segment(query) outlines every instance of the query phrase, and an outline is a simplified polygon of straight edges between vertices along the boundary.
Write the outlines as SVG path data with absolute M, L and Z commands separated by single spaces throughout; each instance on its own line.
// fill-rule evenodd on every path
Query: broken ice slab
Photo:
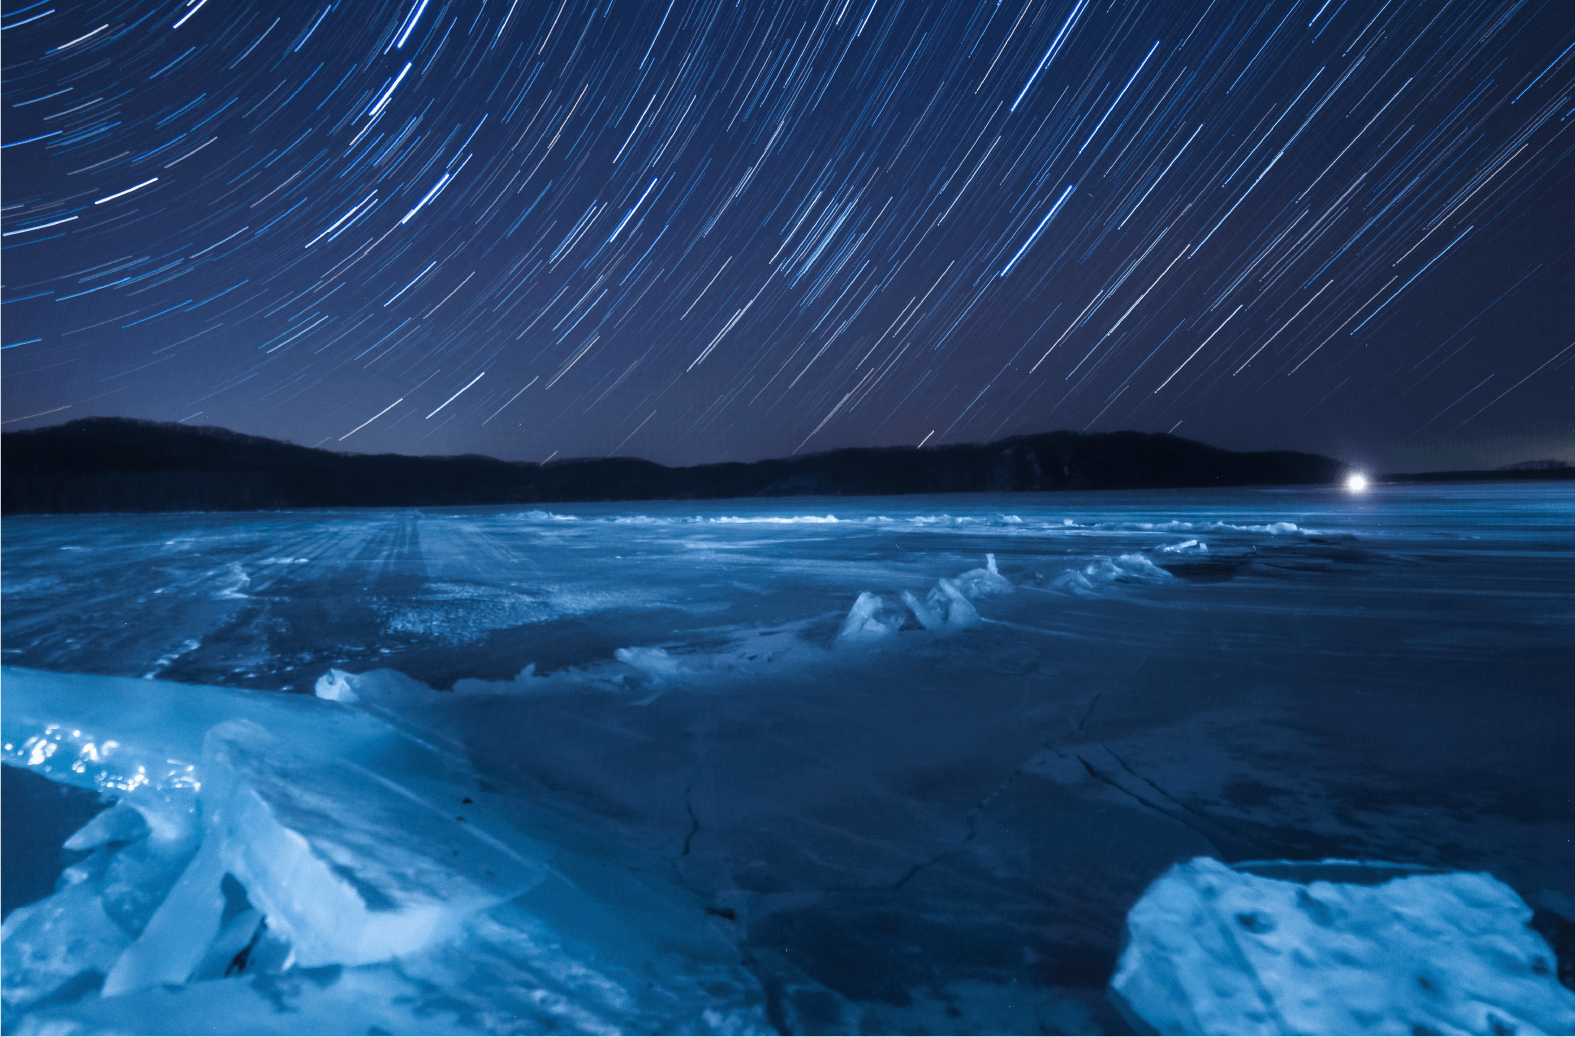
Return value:
M 837 637 L 838 643 L 878 640 L 895 634 L 903 623 L 903 616 L 889 605 L 884 598 L 868 591 L 860 593 L 842 624 Z
M 0 972 L 4 972 L 0 995 L 8 1020 L 13 1009 L 46 1000 L 68 1000 L 94 990 L 132 939 L 107 913 L 98 889 L 90 881 L 69 884 L 42 901 L 15 909 L 0 928 Z
M 174 986 L 161 985 L 116 996 L 41 1005 L 6 1029 L 17 1034 L 238 1033 L 309 1034 L 683 1033 L 704 1034 L 773 1034 L 757 982 L 703 920 L 664 918 L 662 904 L 641 899 L 642 918 L 599 919 L 599 907 L 561 879 L 551 877 L 525 895 L 528 905 L 504 904 L 469 918 L 459 939 L 389 961 L 359 966 L 253 971 Z M 556 914 L 543 896 L 571 915 L 579 936 L 548 920 Z M 677 958 L 652 951 L 677 944 L 691 952 Z M 589 887 L 604 895 L 608 889 L 593 876 Z M 582 944 L 587 935 L 596 941 L 593 949 Z
M 188 789 L 176 789 L 163 801 L 153 794 L 140 795 L 136 807 L 122 801 L 95 816 L 64 842 L 66 851 L 88 854 L 62 871 L 53 894 L 13 911 L 1 931 L 0 1001 L 7 1015 L 38 1002 L 69 1000 L 97 989 L 131 942 L 139 936 L 196 851 L 201 832 L 195 821 L 195 795 Z
M 932 605 L 944 601 L 947 612 L 947 627 L 952 628 L 966 628 L 979 625 L 981 621 L 979 613 L 955 583 L 942 577 L 937 584 L 939 594 L 932 592 L 930 599 Z
M 1555 979 L 1555 955 L 1527 923 L 1533 913 L 1513 890 L 1484 873 L 1420 873 L 1402 866 L 1345 861 L 1271 862 L 1230 867 L 1207 857 L 1176 865 L 1153 884 L 1128 914 L 1124 950 L 1110 985 L 1111 999 L 1138 1032 L 1186 1034 L 1405 1033 L 1575 1033 L 1575 996 Z
M 510 898 L 538 882 L 543 870 L 530 857 L 491 835 L 477 805 L 461 806 L 475 781 L 462 762 L 374 717 L 314 698 L 114 678 L 49 674 L 6 668 L 4 736 L 7 761 L 32 766 L 56 779 L 121 792 L 132 802 L 196 788 L 202 823 L 202 846 L 140 934 L 107 972 L 105 995 L 188 979 L 219 932 L 225 902 L 219 886 L 227 873 L 243 884 L 250 902 L 267 916 L 270 931 L 289 941 L 300 967 L 382 961 L 451 935 L 464 915 Z M 529 852 L 531 843 L 513 834 L 513 843 Z
M 399 768 L 373 768 L 349 758 L 324 759 L 302 752 L 250 720 L 219 724 L 207 733 L 202 770 L 210 831 L 220 834 L 228 868 L 275 927 L 284 929 L 302 966 L 367 963 L 401 954 L 451 934 L 458 918 L 520 892 L 539 878 L 539 870 L 519 853 L 478 831 L 465 817 L 461 804 L 435 801 L 396 780 Z M 426 748 L 410 745 L 401 756 L 418 766 Z
M 926 630 L 934 630 L 946 627 L 957 629 L 979 626 L 981 619 L 970 598 L 1015 592 L 1014 586 L 998 572 L 994 554 L 986 554 L 987 567 L 970 570 L 952 580 L 941 577 L 922 602 L 910 589 L 900 592 L 900 600 Z M 841 625 L 837 638 L 838 643 L 880 640 L 896 633 L 905 625 L 906 617 L 902 610 L 882 596 L 866 591 L 860 594 Z
M 113 796 L 195 788 L 205 733 L 214 725 L 232 719 L 249 719 L 285 733 L 304 750 L 328 753 L 337 745 L 371 743 L 394 736 L 390 729 L 373 718 L 307 697 L 118 677 L 52 673 L 16 667 L 3 667 L 4 709 L 0 724 L 4 761 L 62 783 L 101 791 Z
M 984 568 L 976 568 L 963 573 L 954 581 L 959 590 L 968 598 L 973 598 L 998 594 L 1009 594 L 1014 592 L 1015 588 L 998 570 L 994 553 L 986 554 L 987 566 Z
M 635 668 L 651 680 L 661 682 L 680 677 L 683 671 L 678 660 L 661 647 L 631 647 L 615 649 L 614 655 L 617 660 Z
M 432 689 L 397 671 L 386 669 L 380 669 L 358 674 L 332 668 L 314 683 L 315 697 L 348 704 L 361 703 L 380 703 L 430 695 Z
M 920 601 L 911 591 L 905 590 L 901 594 L 903 601 L 914 614 L 924 628 L 932 630 L 942 628 L 945 624 L 944 608 L 938 608 L 926 601 Z
M 18 1034 L 104 1034 L 162 1033 L 177 1034 L 460 1034 L 486 1032 L 484 1026 L 474 1024 L 475 1008 L 403 978 L 396 966 L 385 964 L 351 969 L 296 970 L 282 975 L 239 975 L 183 986 L 161 986 L 109 998 L 88 998 L 69 1004 L 45 1003 L 6 1032 Z

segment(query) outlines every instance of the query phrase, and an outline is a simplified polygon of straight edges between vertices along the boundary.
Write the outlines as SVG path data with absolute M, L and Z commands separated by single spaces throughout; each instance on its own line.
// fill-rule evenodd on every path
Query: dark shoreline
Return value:
M 1379 476 L 1377 480 L 1380 484 L 1420 484 L 1486 482 L 1524 482 L 1550 480 L 1575 481 L 1575 465 L 1570 467 L 1514 470 L 1468 470 L 1415 473 L 1401 473 Z
M 1337 485 L 1353 468 L 1335 459 L 1292 451 L 1236 452 L 1165 434 L 1049 432 L 976 445 L 845 449 L 793 458 L 672 468 L 636 458 L 567 459 L 541 464 L 480 456 L 432 457 L 339 453 L 207 427 L 114 418 L 92 418 L 0 436 L 0 515 L 272 510 L 333 507 L 408 507 L 632 501 L 1085 490 L 1189 489 L 1213 487 Z M 1379 485 L 1575 480 L 1575 467 L 1524 470 L 1405 473 L 1374 476 Z
M 452 457 L 343 454 L 210 428 L 112 418 L 94 418 L 0 436 L 1 513 L 6 515 L 191 511 L 241 511 L 320 507 L 399 507 L 816 496 L 872 496 L 937 493 L 1138 489 L 1337 484 L 1351 468 L 1335 459 L 1290 451 L 1238 453 L 1165 434 L 1056 432 L 1014 437 L 983 445 L 846 449 L 794 458 L 673 468 L 634 458 L 571 459 L 538 464 L 471 455 Z

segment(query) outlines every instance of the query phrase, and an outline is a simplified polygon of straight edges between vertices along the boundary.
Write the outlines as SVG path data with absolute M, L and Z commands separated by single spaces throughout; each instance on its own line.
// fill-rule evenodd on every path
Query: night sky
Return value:
M 216 426 L 340 450 L 543 458 L 622 454 L 672 463 L 754 459 L 857 445 L 975 442 L 1052 429 L 1169 431 L 1235 449 L 1296 448 L 1375 465 L 1476 466 L 1575 453 L 1575 10 L 1570 0 L 1324 0 L 1233 2 L 840 0 L 827 4 L 714 0 L 434 0 L 253 2 L 14 2 L 4 18 L 3 405 L 7 431 L 105 413 Z

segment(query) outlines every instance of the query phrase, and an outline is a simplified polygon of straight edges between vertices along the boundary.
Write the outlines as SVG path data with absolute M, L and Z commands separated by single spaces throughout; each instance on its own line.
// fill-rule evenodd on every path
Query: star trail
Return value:
M 1236 449 L 1292 447 L 1381 463 L 1514 442 L 1575 456 L 1575 6 L 1565 0 L 1213 2 L 835 0 L 827 5 L 713 0 L 402 0 L 398 2 L 51 1 L 12 5 L 3 17 L 3 408 L 8 431 L 103 413 L 211 425 L 341 450 L 543 458 L 620 454 L 673 463 L 755 459 L 848 446 L 978 441 L 1050 429 L 1171 431 Z

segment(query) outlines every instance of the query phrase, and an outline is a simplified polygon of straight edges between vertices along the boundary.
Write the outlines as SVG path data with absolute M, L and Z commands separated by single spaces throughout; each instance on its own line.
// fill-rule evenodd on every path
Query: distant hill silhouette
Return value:
M 1380 481 L 1392 483 L 1510 482 L 1542 481 L 1549 480 L 1575 480 L 1575 467 L 1561 461 L 1545 461 L 1525 462 L 1489 470 L 1477 470 L 1439 471 L 1419 473 L 1398 473 L 1382 476 Z
M 985 445 L 845 449 L 797 458 L 670 468 L 639 459 L 615 458 L 526 463 L 473 455 L 454 457 L 347 454 L 315 449 L 215 428 L 117 418 L 89 418 L 41 429 L 6 433 L 0 437 L 0 504 L 4 514 L 250 510 L 319 507 L 438 506 L 667 499 L 1155 488 L 1335 483 L 1348 467 L 1330 458 L 1288 451 L 1239 453 L 1164 434 L 1056 432 L 1014 437 Z
M 1541 459 L 1500 466 L 1496 471 L 1554 471 L 1575 468 L 1571 463 L 1560 459 Z

